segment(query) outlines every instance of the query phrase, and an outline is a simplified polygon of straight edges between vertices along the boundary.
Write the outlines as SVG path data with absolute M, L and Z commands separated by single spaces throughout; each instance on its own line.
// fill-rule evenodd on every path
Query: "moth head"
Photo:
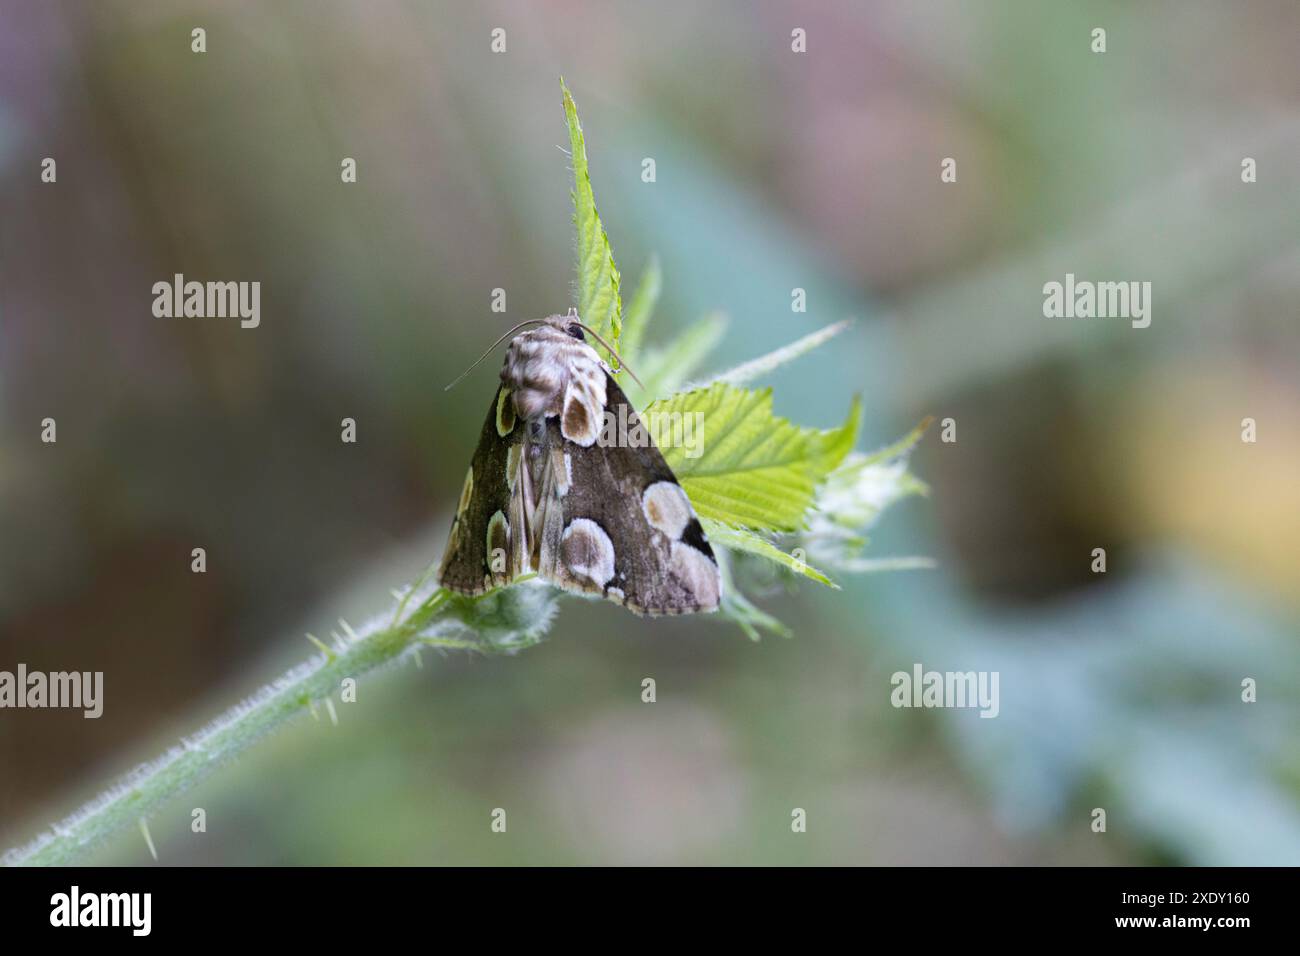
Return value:
M 576 309 L 572 307 L 568 313 L 529 320 L 520 323 L 505 333 L 459 377 L 447 386 L 447 391 L 464 378 L 502 342 L 514 336 L 507 353 L 501 376 L 502 381 L 509 385 L 519 378 L 520 366 L 533 358 L 532 367 L 537 369 L 546 362 L 542 352 L 562 353 L 566 350 L 556 348 L 555 333 L 579 342 L 590 351 L 587 339 L 588 332 L 618 363 L 616 371 L 625 369 L 636 382 L 641 383 L 631 369 L 626 367 L 617 353 L 598 333 L 582 322 Z M 529 325 L 537 328 L 520 332 Z M 549 389 L 550 382 L 544 383 L 545 391 Z M 533 418 L 520 409 L 525 418 Z
M 615 374 L 619 371 L 626 371 L 638 385 L 644 385 L 631 369 L 627 367 L 615 349 L 598 333 L 582 321 L 576 308 L 571 307 L 568 313 L 561 315 L 553 315 L 539 321 L 539 323 L 562 332 L 570 337 L 588 346 L 588 335 L 603 347 L 617 364 L 612 370 Z
M 543 320 L 542 323 L 558 330 L 573 338 L 586 343 L 584 328 L 576 308 L 571 308 L 567 314 L 550 316 Z

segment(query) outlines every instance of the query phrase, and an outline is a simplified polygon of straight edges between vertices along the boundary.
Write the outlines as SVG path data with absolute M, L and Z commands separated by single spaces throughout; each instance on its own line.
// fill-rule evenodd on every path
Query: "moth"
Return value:
M 476 596 L 530 572 L 567 591 L 609 599 L 640 615 L 674 615 L 717 610 L 722 590 L 719 565 L 690 502 L 654 441 L 610 441 L 606 421 L 627 421 L 629 429 L 643 427 L 611 370 L 585 338 L 588 332 L 617 359 L 605 341 L 580 321 L 576 311 L 522 323 L 499 340 L 497 344 L 525 325 L 536 326 L 515 336 L 508 347 L 497 388 L 465 480 L 439 573 L 441 587 Z

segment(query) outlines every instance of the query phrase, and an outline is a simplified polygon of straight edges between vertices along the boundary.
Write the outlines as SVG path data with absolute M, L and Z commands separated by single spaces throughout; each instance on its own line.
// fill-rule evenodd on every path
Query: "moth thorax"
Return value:
M 599 369 L 599 357 L 589 346 L 552 327 L 544 327 L 518 335 L 510 344 L 500 376 L 501 380 L 510 391 L 517 415 L 526 421 L 558 415 L 562 412 L 566 390 L 575 377 L 586 378 L 593 365 Z

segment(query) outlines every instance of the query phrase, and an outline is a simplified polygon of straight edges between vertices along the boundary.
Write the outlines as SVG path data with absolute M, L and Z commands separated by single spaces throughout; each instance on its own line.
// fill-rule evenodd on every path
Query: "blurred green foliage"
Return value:
M 753 643 L 703 621 L 647 624 L 613 607 L 575 607 L 543 651 L 508 661 L 452 658 L 368 681 L 334 726 L 303 722 L 195 793 L 210 833 L 190 834 L 188 805 L 171 807 L 151 825 L 163 861 L 217 863 L 573 862 L 1300 863 L 1297 605 L 1300 366 L 1296 50 L 1300 13 L 1293 3 L 1210 4 L 1083 7 L 1028 2 L 647 5 L 575 3 L 566 8 L 294 1 L 256 9 L 114 2 L 86 6 L 4 3 L 0 89 L 0 661 L 108 671 L 106 717 L 7 713 L 0 720 L 0 844 L 26 836 L 32 819 L 152 752 L 304 650 L 281 638 L 372 609 L 376 593 L 415 576 L 439 547 L 483 408 L 481 390 L 439 391 L 505 325 L 568 303 L 573 248 L 555 238 L 570 201 L 556 167 L 555 74 L 580 91 L 600 170 L 601 213 L 626 263 L 660 262 L 659 319 L 680 331 L 716 311 L 719 361 L 734 364 L 849 316 L 854 329 L 773 378 L 777 414 L 828 428 L 861 392 L 865 441 L 880 446 L 930 414 L 957 421 L 957 443 L 927 439 L 913 463 L 933 489 L 928 503 L 904 502 L 872 532 L 872 553 L 935 555 L 938 570 L 844 581 L 843 593 L 799 589 L 751 568 L 754 603 L 795 625 L 796 640 Z M 150 317 L 147 289 L 172 273 L 263 281 L 263 326 L 248 332 Z M 1065 274 L 1153 281 L 1153 327 L 1044 320 L 1040 288 Z M 1001 669 L 1000 718 L 889 708 L 889 674 L 918 662 L 941 669 Z M 146 862 L 144 842 L 130 834 L 102 851 L 103 862 Z M 59 156 L 58 188 L 38 184 L 44 155 Z M 208 575 L 187 571 L 195 542 L 209 548 Z M 1110 52 L 1091 54 L 1087 35 L 1103 19 Z M 57 447 L 36 442 L 43 417 L 59 420 Z M 210 52 L 190 54 L 189 29 L 203 21 Z M 358 446 L 337 442 L 343 416 L 359 421 Z M 808 809 L 808 833 L 790 834 L 791 807 Z M 489 812 L 509 810 L 509 834 L 490 833 Z M 939 183 L 941 158 L 958 159 L 958 182 Z M 1095 806 L 1109 808 L 1107 834 L 1088 831 Z M 1257 445 L 1239 441 L 1245 416 L 1261 423 Z M 344 156 L 358 159 L 358 183 L 339 183 Z M 808 30 L 808 54 L 789 51 L 794 25 Z M 508 53 L 489 51 L 492 27 L 508 30 Z M 508 289 L 507 316 L 489 311 L 495 287 Z M 1109 550 L 1105 576 L 1088 569 L 1096 546 Z M 1258 703 L 1240 701 L 1244 677 L 1259 680 Z M 657 679 L 658 703 L 638 699 L 644 677 Z M 1258 161 L 1259 182 L 1240 181 L 1245 156 Z M 806 289 L 808 312 L 791 312 L 793 288 Z M 657 183 L 640 181 L 644 157 L 656 159 Z

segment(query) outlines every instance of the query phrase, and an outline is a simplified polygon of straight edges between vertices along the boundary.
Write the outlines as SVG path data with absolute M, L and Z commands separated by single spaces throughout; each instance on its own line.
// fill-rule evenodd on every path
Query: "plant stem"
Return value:
M 71 862 L 118 830 L 141 821 L 160 804 L 198 784 L 223 765 L 293 717 L 310 710 L 339 690 L 343 681 L 392 662 L 422 646 L 508 652 L 536 643 L 549 624 L 554 597 L 524 586 L 505 589 L 475 600 L 461 598 L 438 588 L 407 611 L 408 603 L 429 575 L 400 599 L 393 615 L 385 615 L 354 631 L 344 622 L 334 650 L 313 639 L 323 652 L 294 668 L 158 758 L 144 765 L 24 846 L 9 850 L 0 860 L 5 865 L 57 865 Z

